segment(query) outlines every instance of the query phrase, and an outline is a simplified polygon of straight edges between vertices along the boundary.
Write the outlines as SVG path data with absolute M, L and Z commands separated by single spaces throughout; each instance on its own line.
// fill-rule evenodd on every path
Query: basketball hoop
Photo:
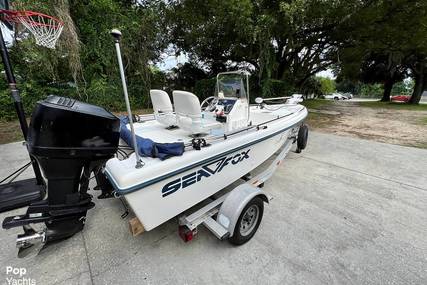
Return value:
M 56 18 L 48 15 L 36 12 L 30 11 L 16 11 L 0 9 L 0 14 L 3 14 L 3 20 L 10 22 L 16 23 L 20 23 L 34 36 L 36 40 L 36 44 L 49 48 L 54 49 L 57 41 L 62 31 L 64 26 L 63 22 Z

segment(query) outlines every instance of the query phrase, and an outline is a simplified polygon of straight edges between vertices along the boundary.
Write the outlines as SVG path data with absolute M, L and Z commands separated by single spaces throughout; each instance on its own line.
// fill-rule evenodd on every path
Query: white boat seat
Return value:
M 161 124 L 169 127 L 177 125 L 175 113 L 174 115 L 173 111 L 173 107 L 169 95 L 165 91 L 153 89 L 154 90 L 150 90 L 150 95 L 155 117 L 157 121 Z
M 222 124 L 214 120 L 203 118 L 199 100 L 197 96 L 189 92 L 183 91 L 173 91 L 173 96 L 175 111 L 177 119 L 177 123 L 179 127 L 185 130 L 189 131 L 193 134 L 197 134 L 208 133 L 213 129 L 222 128 Z

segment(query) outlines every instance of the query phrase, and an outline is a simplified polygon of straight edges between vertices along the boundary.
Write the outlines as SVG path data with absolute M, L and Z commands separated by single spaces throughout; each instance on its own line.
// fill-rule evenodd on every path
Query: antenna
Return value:
M 118 29 L 114 29 L 109 33 L 113 36 L 115 44 L 120 73 L 123 89 L 126 106 L 129 120 L 129 124 L 131 129 L 133 146 L 135 152 L 136 164 L 135 168 L 140 168 L 144 166 L 144 165 L 139 155 L 137 143 L 133 123 L 133 118 L 130 106 L 126 80 L 123 65 L 120 47 L 120 42 L 122 34 Z

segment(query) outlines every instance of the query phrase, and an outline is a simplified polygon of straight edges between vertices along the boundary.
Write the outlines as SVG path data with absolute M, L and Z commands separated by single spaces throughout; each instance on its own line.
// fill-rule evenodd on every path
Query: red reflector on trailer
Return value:
M 179 226 L 179 236 L 184 240 L 182 241 L 187 242 L 193 240 L 194 236 L 197 232 L 196 230 L 193 231 L 188 228 L 189 227 L 183 226 Z

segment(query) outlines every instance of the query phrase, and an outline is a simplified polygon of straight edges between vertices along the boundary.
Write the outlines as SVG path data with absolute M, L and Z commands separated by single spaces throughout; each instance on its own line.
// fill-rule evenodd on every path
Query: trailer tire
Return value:
M 307 144 L 308 138 L 308 129 L 307 125 L 301 125 L 300 129 L 299 127 L 297 142 L 297 147 L 296 152 L 299 153 L 304 149 L 305 149 Z
M 234 231 L 233 236 L 229 238 L 230 243 L 237 245 L 241 245 L 249 241 L 253 237 L 257 230 L 261 222 L 263 214 L 264 207 L 263 200 L 258 196 L 256 196 L 246 204 L 241 213 L 237 221 Z

